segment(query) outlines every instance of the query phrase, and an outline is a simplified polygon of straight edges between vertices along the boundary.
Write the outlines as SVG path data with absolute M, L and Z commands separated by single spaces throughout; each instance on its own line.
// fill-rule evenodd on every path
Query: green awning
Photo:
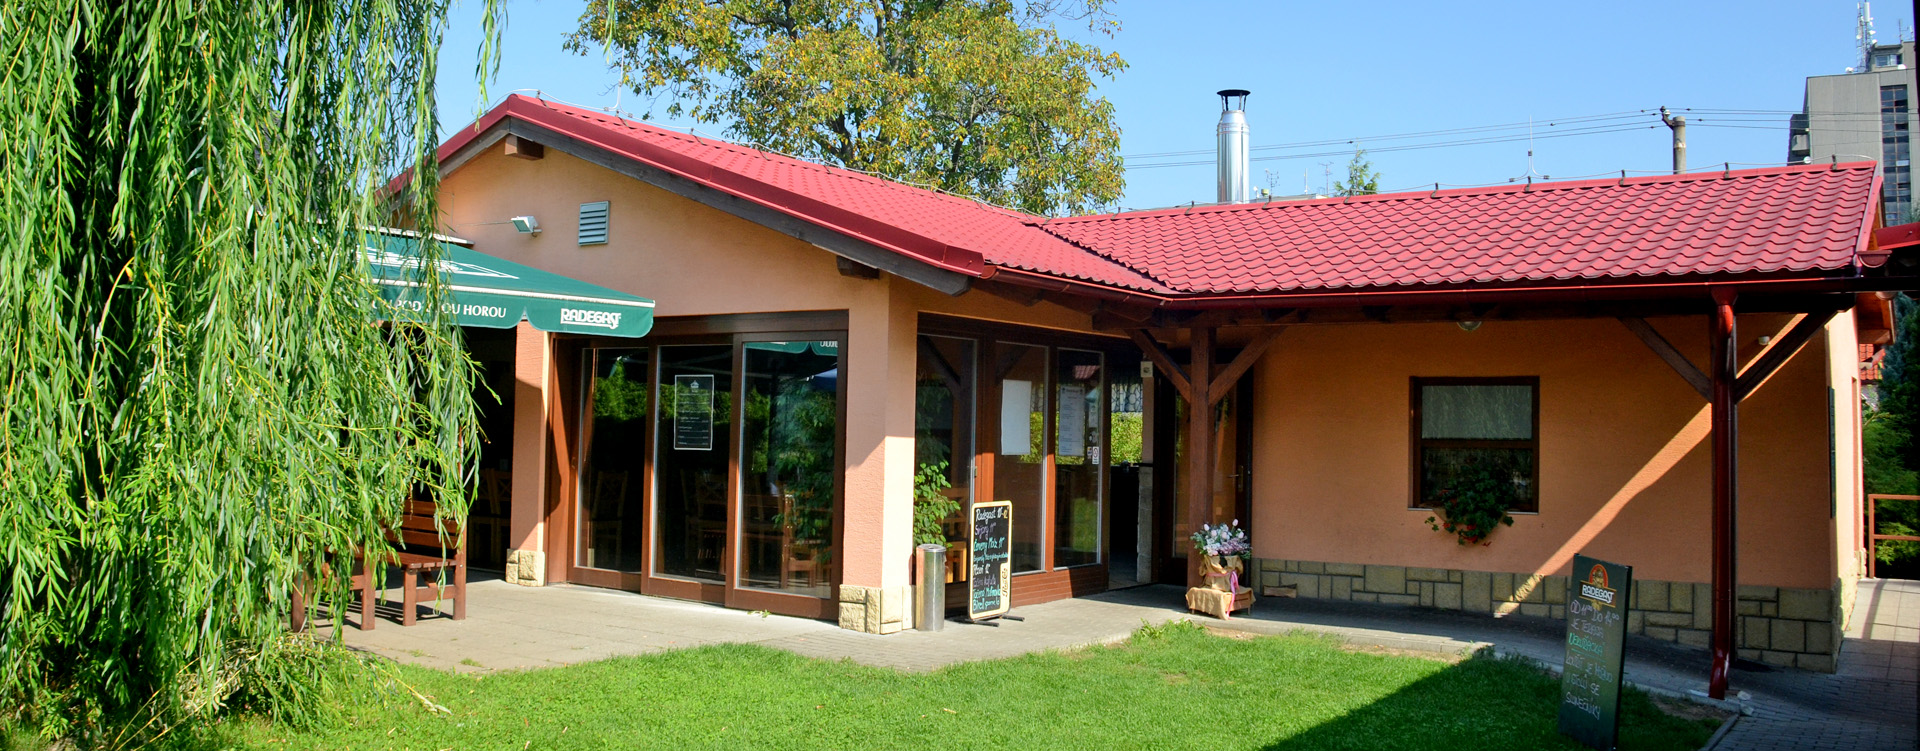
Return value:
M 524 319 L 542 331 L 632 337 L 644 336 L 652 327 L 654 301 L 501 259 L 458 245 L 442 242 L 438 271 L 450 294 L 446 304 L 459 325 L 493 328 L 511 328 Z M 388 303 L 381 312 L 384 319 L 414 319 L 422 308 L 422 264 L 416 252 L 416 239 L 369 233 L 365 250 L 372 277 L 381 287 L 381 297 Z

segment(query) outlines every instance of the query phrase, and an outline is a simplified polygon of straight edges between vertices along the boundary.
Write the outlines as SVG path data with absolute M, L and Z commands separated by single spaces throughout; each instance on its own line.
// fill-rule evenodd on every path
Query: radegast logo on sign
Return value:
M 1614 604 L 1616 591 L 1609 587 L 1608 575 L 1603 565 L 1595 564 L 1591 568 L 1586 581 L 1581 582 L 1581 596 L 1610 606 Z
M 590 326 L 610 329 L 617 329 L 623 316 L 621 312 L 577 309 L 562 307 L 561 312 L 561 323 L 568 324 Z

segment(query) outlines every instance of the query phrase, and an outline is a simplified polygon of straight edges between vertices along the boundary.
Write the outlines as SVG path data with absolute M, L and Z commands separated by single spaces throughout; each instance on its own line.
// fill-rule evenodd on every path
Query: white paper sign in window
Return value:
M 1031 415 L 1033 411 L 1033 384 L 1028 380 L 1006 379 L 1002 381 L 1001 398 L 1000 454 L 1018 456 L 1028 454 L 1032 449 L 1032 437 Z
M 1056 448 L 1056 456 L 1080 457 L 1085 456 L 1088 430 L 1087 417 L 1087 403 L 1088 389 L 1083 383 L 1060 384 L 1060 398 L 1058 420 L 1059 429 Z

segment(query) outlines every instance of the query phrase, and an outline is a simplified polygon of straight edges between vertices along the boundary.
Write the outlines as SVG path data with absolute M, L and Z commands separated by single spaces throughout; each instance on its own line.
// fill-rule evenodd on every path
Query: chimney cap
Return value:
M 1239 89 L 1227 89 L 1216 92 L 1222 99 L 1223 111 L 1244 110 L 1245 100 L 1250 94 L 1249 90 Z M 1240 101 L 1236 104 L 1231 101 L 1237 97 Z

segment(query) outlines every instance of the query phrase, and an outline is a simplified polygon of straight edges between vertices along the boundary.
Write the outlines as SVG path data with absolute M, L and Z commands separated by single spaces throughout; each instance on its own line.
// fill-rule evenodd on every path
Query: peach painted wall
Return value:
M 974 291 L 956 298 L 885 273 L 877 281 L 842 277 L 830 252 L 549 148 L 541 161 L 505 157 L 496 146 L 443 178 L 441 231 L 473 241 L 481 252 L 655 300 L 657 317 L 830 310 L 848 312 L 845 537 L 845 583 L 869 586 L 907 585 L 911 546 L 914 392 L 918 314 L 924 311 L 1085 331 L 1090 317 L 1047 303 L 1028 306 Z M 545 379 L 535 379 L 528 339 L 522 337 L 519 371 L 523 373 L 516 422 L 516 467 L 545 454 L 543 426 Z M 580 203 L 609 200 L 609 244 L 583 247 L 577 244 L 577 216 Z M 523 549 L 540 549 L 545 539 L 538 513 L 514 519 L 514 543 Z M 515 498 L 544 498 L 538 474 L 516 472 Z M 544 231 L 523 236 L 505 221 L 518 214 L 535 216 Z
M 1550 574 L 1567 572 L 1574 551 L 1633 565 L 1638 578 L 1690 581 L 1709 580 L 1710 469 L 1706 402 L 1616 320 L 1577 321 L 1489 322 L 1469 333 L 1450 323 L 1297 327 L 1287 331 L 1255 368 L 1253 497 L 1255 554 L 1262 557 Z M 1516 515 L 1516 525 L 1497 531 L 1489 546 L 1463 546 L 1426 526 L 1427 510 L 1409 510 L 1410 378 L 1417 376 L 1538 376 L 1540 380 L 1540 513 Z M 1818 336 L 1740 408 L 1740 574 L 1742 583 L 1831 588 L 1835 579 L 1827 442 L 1828 341 Z M 1704 362 L 1707 338 L 1704 317 L 1652 320 L 1673 344 Z M 1791 319 L 1785 316 L 1741 316 L 1741 356 L 1749 362 L 1759 351 L 1757 336 L 1781 333 Z

